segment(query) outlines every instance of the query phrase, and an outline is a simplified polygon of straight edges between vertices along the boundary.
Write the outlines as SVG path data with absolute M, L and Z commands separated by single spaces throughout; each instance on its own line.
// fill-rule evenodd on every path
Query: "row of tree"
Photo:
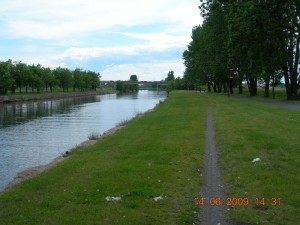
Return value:
M 28 89 L 35 90 L 39 92 L 42 90 L 51 91 L 52 93 L 54 87 L 60 87 L 63 91 L 67 91 L 72 87 L 74 91 L 76 90 L 80 91 L 95 90 L 100 84 L 100 74 L 90 71 L 84 71 L 78 68 L 72 71 L 66 68 L 59 67 L 55 69 L 46 68 L 39 65 L 28 65 L 24 63 L 20 62 L 13 62 L 10 60 L 0 62 L 0 93 L 5 94 L 9 91 L 15 93 L 17 89 L 21 94 L 24 88 L 26 93 L 28 92 Z
M 183 79 L 188 88 L 194 89 L 201 85 L 206 84 L 208 91 L 227 92 L 227 87 L 233 93 L 233 86 L 239 86 L 239 93 L 242 93 L 242 82 L 246 80 L 251 97 L 257 95 L 257 84 L 259 80 L 263 80 L 265 87 L 265 97 L 269 96 L 269 87 L 274 86 L 283 78 L 285 82 L 285 86 L 288 99 L 299 99 L 300 80 L 299 71 L 300 19 L 300 1 L 296 0 L 284 0 L 279 2 L 276 0 L 266 0 L 262 1 L 248 0 L 201 0 L 201 5 L 199 6 L 200 12 L 204 20 L 203 24 L 193 28 L 192 33 L 192 40 L 187 49 L 183 54 L 184 63 L 186 67 Z

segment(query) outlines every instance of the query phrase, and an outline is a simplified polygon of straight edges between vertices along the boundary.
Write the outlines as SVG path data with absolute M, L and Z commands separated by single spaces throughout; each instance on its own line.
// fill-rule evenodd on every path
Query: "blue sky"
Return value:
M 146 80 L 151 81 L 164 79 L 167 75 L 168 71 L 173 70 L 176 76 L 182 76 L 184 69 L 182 58 L 182 53 L 191 40 L 190 36 L 193 27 L 203 22 L 198 10 L 199 0 L 153 0 L 149 1 L 133 0 L 48 0 L 0 0 L 0 60 L 22 61 L 28 64 L 40 64 L 45 67 L 55 68 L 59 66 L 71 69 L 79 68 L 100 72 L 103 80 L 128 80 L 131 74 L 137 74 L 139 80 Z

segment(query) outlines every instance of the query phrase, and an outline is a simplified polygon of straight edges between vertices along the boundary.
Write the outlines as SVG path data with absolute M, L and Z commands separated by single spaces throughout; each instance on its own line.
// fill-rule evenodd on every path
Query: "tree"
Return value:
M 285 56 L 282 62 L 282 68 L 284 76 L 287 98 L 290 100 L 300 99 L 300 95 L 299 91 L 300 87 L 300 77 L 298 67 L 299 69 L 300 39 L 300 2 L 296 0 L 286 1 L 283 5 L 284 11 L 281 15 L 281 19 L 280 24 L 283 24 L 283 27 L 280 27 L 285 30 L 286 35 L 285 42 L 281 42 L 283 51 L 284 49 Z
M 134 82 L 138 82 L 137 75 L 131 75 L 130 77 L 130 81 Z
M 265 96 L 269 96 L 269 85 L 280 78 L 280 74 L 283 74 L 285 81 L 287 95 L 288 99 L 293 99 L 300 98 L 300 79 L 298 70 L 300 55 L 300 2 L 297 0 L 286 0 L 278 4 L 278 1 L 272 0 L 259 1 L 247 0 L 201 0 L 200 12 L 204 19 L 203 25 L 194 27 L 192 31 L 192 40 L 187 49 L 183 54 L 184 63 L 186 67 L 183 80 L 186 82 L 186 88 L 197 88 L 201 83 L 207 82 L 209 92 L 213 86 L 214 91 L 220 92 L 223 86 L 225 92 L 228 86 L 233 93 L 233 86 L 238 84 L 239 88 L 239 93 L 242 93 L 242 81 L 246 80 L 248 84 L 250 95 L 253 96 L 257 95 L 257 81 L 262 79 L 266 82 L 265 91 Z
M 73 91 L 74 89 L 74 92 L 77 87 L 78 91 L 82 91 L 83 87 L 84 87 L 83 72 L 81 69 L 77 68 L 72 72 L 73 76 Z
M 124 82 L 119 80 L 117 81 L 116 82 L 116 90 L 122 93 L 122 91 L 123 93 L 125 89 L 124 88 Z
M 40 89 L 44 87 L 44 82 L 42 78 L 43 74 L 43 70 L 40 64 L 37 65 L 33 65 L 29 66 L 30 74 L 28 81 L 29 81 L 29 85 L 32 89 L 32 93 L 36 88 L 37 92 L 40 92 Z
M 14 83 L 14 81 L 11 75 L 11 64 L 12 66 L 11 60 L 9 60 L 5 62 L 0 62 L 0 93 L 3 94 L 7 94 L 8 91 Z
M 22 93 L 22 87 L 26 86 L 27 81 L 28 79 L 29 71 L 28 66 L 20 61 L 19 62 L 15 62 L 14 68 L 13 75 L 15 82 L 16 88 L 17 86 L 19 88 L 19 92 Z
M 47 92 L 49 87 L 51 92 L 53 91 L 53 86 L 58 83 L 57 82 L 50 68 L 41 68 L 41 77 L 43 82 Z
M 92 90 L 96 90 L 98 86 L 99 88 L 100 84 L 100 74 L 98 73 L 94 73 L 96 72 L 89 71 L 88 73 L 90 77 L 91 81 L 91 85 L 90 87 Z
M 184 75 L 184 79 L 186 83 L 186 87 L 189 89 L 200 89 L 201 85 L 207 84 L 208 91 L 210 92 L 212 87 L 215 92 L 221 92 L 223 86 L 226 92 L 227 86 L 227 82 L 229 75 L 229 70 L 227 62 L 228 60 L 228 52 L 227 47 L 228 35 L 226 19 L 226 11 L 223 5 L 216 1 L 207 1 L 202 4 L 200 8 L 202 15 L 205 19 L 203 25 L 194 27 L 192 31 L 192 40 L 187 49 L 183 54 L 184 63 L 186 67 Z
M 165 80 L 165 82 L 175 81 L 174 71 L 169 71 L 167 76 Z
M 55 77 L 58 81 L 59 82 L 59 86 L 63 89 L 63 93 L 66 89 L 68 92 L 68 88 L 72 87 L 73 83 L 73 79 L 71 71 L 69 69 L 58 67 L 53 72 L 53 73 Z

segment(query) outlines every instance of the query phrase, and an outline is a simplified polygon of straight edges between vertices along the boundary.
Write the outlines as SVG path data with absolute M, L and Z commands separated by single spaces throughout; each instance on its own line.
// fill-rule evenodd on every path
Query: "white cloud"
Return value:
M 181 53 L 190 41 L 190 34 L 193 26 L 201 23 L 198 6 L 200 0 L 153 0 L 149 1 L 131 0 L 50 0 L 0 0 L 0 13 L 1 17 L 0 24 L 1 29 L 0 38 L 0 47 L 3 51 L 2 59 L 9 58 L 31 64 L 32 63 L 53 67 L 62 66 L 66 67 L 85 66 L 90 70 L 99 69 L 99 65 L 94 66 L 93 63 L 101 63 L 101 69 L 105 65 L 112 65 L 100 72 L 108 79 L 127 79 L 127 74 L 140 72 L 142 76 L 150 76 L 146 80 L 150 80 L 154 77 L 164 78 L 166 73 L 170 70 L 178 71 L 177 75 L 181 76 L 184 69 L 181 58 L 175 60 Z M 116 35 L 110 41 L 110 34 Z
M 110 58 L 116 56 L 135 56 L 143 54 L 163 52 L 172 50 L 181 49 L 190 41 L 190 37 L 183 35 L 179 36 L 175 36 L 167 35 L 163 33 L 141 34 L 127 33 L 123 34 L 132 37 L 142 39 L 148 41 L 148 43 L 143 45 L 123 46 L 116 46 L 97 48 L 80 48 L 72 47 L 67 50 L 60 56 L 61 60 L 68 58 L 74 60 L 87 60 L 90 58 L 99 58 L 103 57 Z
M 198 15 L 195 13 L 190 13 L 197 11 L 198 0 L 192 0 L 185 1 L 177 0 L 153 0 L 149 1 L 131 0 L 126 1 L 122 0 L 101 1 L 97 0 L 38 0 L 5 0 L 0 2 L 0 12 L 4 21 L 7 34 L 17 38 L 53 39 L 65 38 L 69 38 L 76 34 L 80 36 L 93 32 L 103 32 L 116 27 L 123 27 L 158 23 L 169 23 L 181 28 L 188 26 L 188 30 L 195 24 L 200 22 Z
M 137 75 L 140 81 L 154 81 L 161 80 L 167 77 L 167 73 L 170 71 L 174 71 L 176 77 L 182 77 L 184 69 L 182 60 L 178 60 L 174 61 L 154 62 L 135 64 L 131 64 L 111 65 L 109 66 L 101 72 L 102 80 L 120 80 L 129 79 L 130 75 L 135 74 Z

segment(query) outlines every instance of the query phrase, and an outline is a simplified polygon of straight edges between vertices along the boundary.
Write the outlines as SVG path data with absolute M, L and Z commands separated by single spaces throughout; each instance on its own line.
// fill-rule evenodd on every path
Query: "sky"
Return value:
M 182 54 L 191 40 L 192 28 L 203 22 L 198 9 L 199 0 L 153 0 L 149 1 L 135 0 L 24 0 L 0 0 L 0 61 L 11 59 L 15 61 L 21 61 L 27 64 L 40 64 L 45 67 L 55 68 L 60 66 L 71 69 L 80 68 L 84 70 L 89 70 L 101 73 L 101 80 L 128 80 L 131 74 L 136 74 L 141 81 L 154 81 L 164 79 L 169 71 L 174 71 L 175 77 L 182 77 L 184 69 Z

